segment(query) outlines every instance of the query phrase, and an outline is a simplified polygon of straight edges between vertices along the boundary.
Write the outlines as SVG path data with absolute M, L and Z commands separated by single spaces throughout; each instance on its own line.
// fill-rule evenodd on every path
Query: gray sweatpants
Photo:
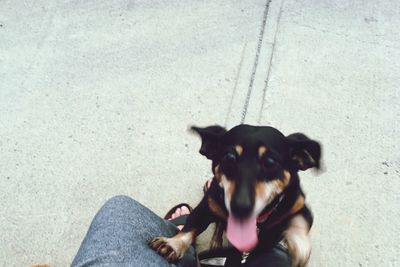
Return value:
M 145 207 L 136 201 L 126 196 L 116 196 L 107 201 L 94 218 L 89 229 L 71 266 L 118 266 L 149 267 L 188 267 L 197 266 L 195 250 L 191 246 L 181 261 L 176 264 L 170 264 L 148 246 L 148 241 L 155 236 L 172 236 L 176 234 L 178 230 L 173 224 L 161 218 Z

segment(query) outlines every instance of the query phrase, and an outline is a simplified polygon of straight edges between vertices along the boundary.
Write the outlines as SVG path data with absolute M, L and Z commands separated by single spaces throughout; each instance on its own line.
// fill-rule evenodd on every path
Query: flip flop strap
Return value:
M 186 215 L 182 215 L 176 218 L 170 220 L 168 220 L 176 226 L 181 225 L 185 225 L 186 222 L 189 215 L 190 214 L 184 214 Z

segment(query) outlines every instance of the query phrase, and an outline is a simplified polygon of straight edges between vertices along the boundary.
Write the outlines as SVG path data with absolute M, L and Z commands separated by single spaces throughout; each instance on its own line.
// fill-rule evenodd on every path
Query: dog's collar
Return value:
M 283 192 L 279 197 L 266 207 L 257 218 L 257 223 L 264 223 L 274 211 L 276 211 L 277 208 L 282 202 L 285 197 L 285 195 Z

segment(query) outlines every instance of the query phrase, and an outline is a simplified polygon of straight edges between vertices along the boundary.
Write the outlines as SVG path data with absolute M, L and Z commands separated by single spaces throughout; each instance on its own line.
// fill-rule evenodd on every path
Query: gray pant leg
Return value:
M 155 236 L 172 236 L 176 234 L 177 228 L 169 222 L 164 220 L 142 205 L 134 200 L 126 196 L 116 196 L 107 201 L 94 218 L 89 229 L 71 266 L 113 266 L 156 267 L 171 267 L 175 266 L 184 267 L 188 267 L 197 266 L 196 255 L 193 246 L 188 250 L 182 260 L 176 264 L 170 264 L 149 247 L 148 241 Z

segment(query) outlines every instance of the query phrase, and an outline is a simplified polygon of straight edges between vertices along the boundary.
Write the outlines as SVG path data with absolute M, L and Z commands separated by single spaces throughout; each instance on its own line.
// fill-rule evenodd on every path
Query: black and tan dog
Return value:
M 174 237 L 156 237 L 150 241 L 151 247 L 157 251 L 169 261 L 175 261 L 182 257 L 197 235 L 204 231 L 210 223 L 219 221 L 226 226 L 226 235 L 231 244 L 238 250 L 242 252 L 250 252 L 258 250 L 266 251 L 280 240 L 286 244 L 294 266 L 305 266 L 310 256 L 311 248 L 309 233 L 312 223 L 312 215 L 305 203 L 305 197 L 300 186 L 298 171 L 320 166 L 321 148 L 319 143 L 300 133 L 285 136 L 275 128 L 244 125 L 239 125 L 228 131 L 219 126 L 212 126 L 204 128 L 192 127 L 192 130 L 200 135 L 202 142 L 200 153 L 212 161 L 212 169 L 214 176 L 211 186 L 200 203 L 189 216 L 184 228 Z

